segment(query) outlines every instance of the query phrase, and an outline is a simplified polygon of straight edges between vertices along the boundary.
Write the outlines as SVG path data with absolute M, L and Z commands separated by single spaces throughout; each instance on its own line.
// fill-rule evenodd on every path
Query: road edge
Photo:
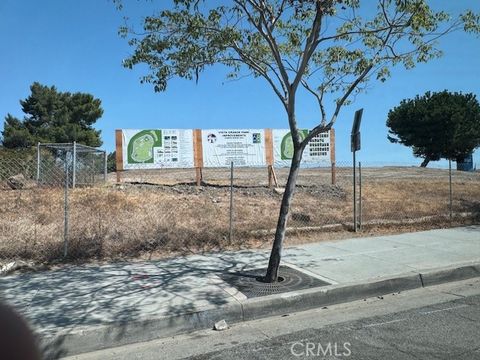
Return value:
M 395 277 L 387 278 L 379 278 L 367 283 L 338 284 L 322 287 L 237 301 L 214 308 L 199 309 L 198 311 L 146 320 L 117 323 L 102 326 L 67 329 L 53 336 L 40 337 L 40 345 L 45 354 L 55 356 L 69 356 L 140 342 L 187 333 L 197 330 L 212 328 L 215 322 L 224 319 L 229 323 L 235 323 L 296 312 L 378 296 L 472 278 L 480 277 L 480 262 L 466 265 L 430 270 L 418 273 L 413 272 Z

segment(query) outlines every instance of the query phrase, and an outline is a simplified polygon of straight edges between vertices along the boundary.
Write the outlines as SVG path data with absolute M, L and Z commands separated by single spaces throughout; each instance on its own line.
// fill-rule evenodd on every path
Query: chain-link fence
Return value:
M 447 168 L 424 168 L 394 164 L 386 166 L 383 164 L 363 162 L 358 164 L 357 191 L 357 221 L 359 226 L 381 224 L 403 224 L 464 218 L 477 218 L 480 212 L 480 172 L 467 172 L 454 170 Z
M 35 150 L 10 151 L 2 149 L 0 153 L 0 260 L 25 259 L 50 262 L 69 257 L 70 219 L 70 193 L 75 188 L 97 185 L 101 182 L 105 183 L 106 175 L 106 157 L 103 151 L 78 144 L 39 144 Z
M 101 168 L 99 159 L 76 160 L 77 172 L 75 189 L 73 185 L 73 158 L 67 153 L 64 158 L 52 154 L 42 157 L 40 175 L 37 182 L 36 157 L 0 161 L 1 205 L 0 260 L 23 258 L 45 261 L 68 259 L 114 259 L 141 256 L 166 256 L 180 252 L 200 252 L 206 250 L 262 246 L 271 243 L 289 169 L 246 168 L 202 169 L 200 186 L 197 186 L 198 169 L 165 169 L 145 171 L 137 170 L 102 173 L 96 170 L 94 176 L 83 176 L 78 173 L 92 163 L 92 168 Z M 357 171 L 357 220 L 364 230 L 369 226 L 398 225 L 429 221 L 442 226 L 449 223 L 451 210 L 452 219 L 477 220 L 480 212 L 480 173 L 452 171 L 451 182 L 448 169 L 427 169 L 396 164 L 390 165 L 362 162 L 361 170 Z M 329 163 L 321 167 L 301 169 L 288 221 L 288 236 L 315 236 L 334 229 L 340 231 L 353 231 L 354 215 L 352 162 L 337 162 L 333 168 Z M 87 179 L 100 179 L 107 178 L 107 183 L 91 181 L 92 186 L 79 186 Z M 23 182 L 23 186 L 12 186 L 12 180 L 16 176 Z
M 46 186 L 52 186 L 67 185 L 72 188 L 79 186 L 91 186 L 101 182 L 105 182 L 107 175 L 107 157 L 105 151 L 95 148 L 80 144 L 72 143 L 38 144 L 36 152 L 36 173 L 35 177 L 38 184 Z

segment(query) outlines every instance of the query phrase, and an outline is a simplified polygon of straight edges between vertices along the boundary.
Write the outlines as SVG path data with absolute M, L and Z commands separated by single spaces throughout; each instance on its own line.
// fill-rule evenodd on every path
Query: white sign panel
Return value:
M 312 139 L 306 147 L 303 154 L 302 161 L 302 166 L 312 166 L 319 165 L 326 162 L 330 162 L 330 132 L 326 132 L 318 135 Z M 275 129 L 272 131 L 273 135 L 273 143 L 274 165 L 276 167 L 289 167 L 291 164 L 291 160 L 293 156 L 293 142 L 289 129 Z M 301 133 L 302 138 L 306 137 L 308 133 L 308 130 L 302 130 Z
M 205 167 L 221 167 L 230 166 L 231 162 L 236 166 L 266 166 L 265 151 L 265 138 L 263 129 L 243 129 L 239 130 L 231 129 L 213 129 L 211 130 L 202 130 L 203 163 Z
M 148 169 L 171 168 L 189 168 L 194 167 L 193 130 L 169 129 L 160 129 L 138 130 L 127 129 L 122 131 L 123 141 L 123 163 L 124 169 Z

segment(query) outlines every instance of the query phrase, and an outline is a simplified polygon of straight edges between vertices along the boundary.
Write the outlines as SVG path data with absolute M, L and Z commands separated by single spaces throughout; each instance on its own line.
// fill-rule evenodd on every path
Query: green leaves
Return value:
M 390 129 L 388 139 L 393 143 L 400 143 L 413 148 L 414 155 L 435 160 L 442 158 L 453 159 L 461 159 L 473 152 L 474 149 L 480 146 L 480 105 L 473 94 L 451 93 L 445 91 L 436 93 L 427 92 L 424 96 L 418 96 L 413 99 L 403 100 L 400 105 L 389 112 L 388 116 L 387 125 Z
M 143 26 L 144 33 L 143 37 L 132 37 L 128 43 L 136 48 L 134 54 L 122 62 L 125 67 L 130 68 L 141 63 L 145 63 L 149 65 L 151 73 L 140 80 L 154 84 L 155 91 L 165 91 L 169 79 L 175 76 L 191 80 L 198 79 L 199 74 L 208 66 L 217 63 L 222 63 L 226 65 L 232 65 L 232 58 L 226 49 L 239 38 L 238 33 L 233 27 L 219 25 L 226 10 L 223 6 L 215 8 L 203 13 L 193 10 L 191 1 L 176 1 L 176 7 L 172 10 L 164 10 L 156 17 L 151 16 L 145 18 Z
M 35 82 L 31 86 L 31 95 L 20 102 L 23 111 L 26 115 L 22 121 L 8 114 L 5 119 L 3 134 L 3 145 L 8 148 L 25 147 L 34 145 L 38 142 L 71 142 L 75 141 L 90 146 L 101 146 L 100 131 L 93 129 L 92 126 L 102 115 L 101 101 L 86 93 L 80 93 L 58 92 L 54 86 L 48 87 Z
M 466 10 L 460 17 L 461 21 L 463 24 L 463 29 L 465 32 L 479 34 L 480 32 L 480 14 L 476 14 L 471 11 L 472 10 Z
M 334 122 L 341 107 L 349 102 L 350 96 L 364 90 L 367 82 L 373 79 L 384 82 L 389 78 L 391 68 L 400 64 L 407 69 L 415 67 L 417 63 L 426 62 L 442 55 L 437 42 L 439 38 L 453 31 L 461 30 L 478 34 L 480 30 L 480 16 L 468 10 L 456 18 L 443 11 L 435 11 L 426 0 L 382 0 L 370 1 L 350 0 L 233 0 L 223 5 L 203 0 L 171 0 L 169 6 L 157 14 L 144 19 L 141 32 L 137 33 L 124 25 L 119 32 L 127 38 L 135 52 L 123 62 L 125 67 L 132 68 L 140 63 L 149 66 L 148 74 L 141 78 L 141 82 L 152 83 L 156 91 L 166 91 L 170 78 L 177 77 L 197 81 L 207 67 L 221 64 L 230 68 L 229 79 L 245 74 L 263 78 L 270 85 L 290 116 L 294 111 L 296 93 L 299 84 L 318 101 L 323 122 L 326 117 L 322 103 L 325 92 L 338 95 L 336 109 L 330 118 Z

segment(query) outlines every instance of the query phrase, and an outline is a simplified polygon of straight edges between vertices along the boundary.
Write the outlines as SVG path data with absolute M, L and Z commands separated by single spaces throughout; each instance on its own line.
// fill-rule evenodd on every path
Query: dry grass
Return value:
M 234 241 L 229 241 L 229 189 L 223 173 L 208 173 L 211 186 L 196 187 L 190 184 L 178 184 L 182 179 L 174 182 L 174 176 L 181 173 L 166 173 L 161 178 L 166 185 L 124 184 L 71 190 L 69 197 L 69 260 L 116 259 L 124 258 L 169 256 L 173 254 L 229 249 L 268 247 L 276 224 L 281 195 L 263 186 L 247 187 L 252 183 L 263 181 L 263 173 L 237 174 L 234 196 Z M 411 168 L 364 169 L 362 209 L 365 235 L 408 231 L 466 223 L 477 221 L 480 210 L 480 173 L 455 173 L 453 187 L 454 200 L 453 205 L 454 212 L 471 214 L 450 222 L 445 220 L 449 207 L 448 176 L 444 170 L 430 170 Z M 0 259 L 32 259 L 39 262 L 55 262 L 62 258 L 64 242 L 64 216 L 63 189 L 35 189 L 0 191 Z M 352 213 L 352 193 L 350 171 L 338 171 L 336 185 L 329 185 L 330 174 L 324 169 L 320 171 L 307 170 L 302 174 L 292 207 L 287 243 L 292 244 L 355 236 L 351 231 Z M 418 224 L 407 223 L 409 219 L 424 219 Z M 329 224 L 341 224 L 328 230 L 321 227 Z M 388 220 L 401 221 L 392 226 Z M 158 184 L 162 181 L 150 181 Z

